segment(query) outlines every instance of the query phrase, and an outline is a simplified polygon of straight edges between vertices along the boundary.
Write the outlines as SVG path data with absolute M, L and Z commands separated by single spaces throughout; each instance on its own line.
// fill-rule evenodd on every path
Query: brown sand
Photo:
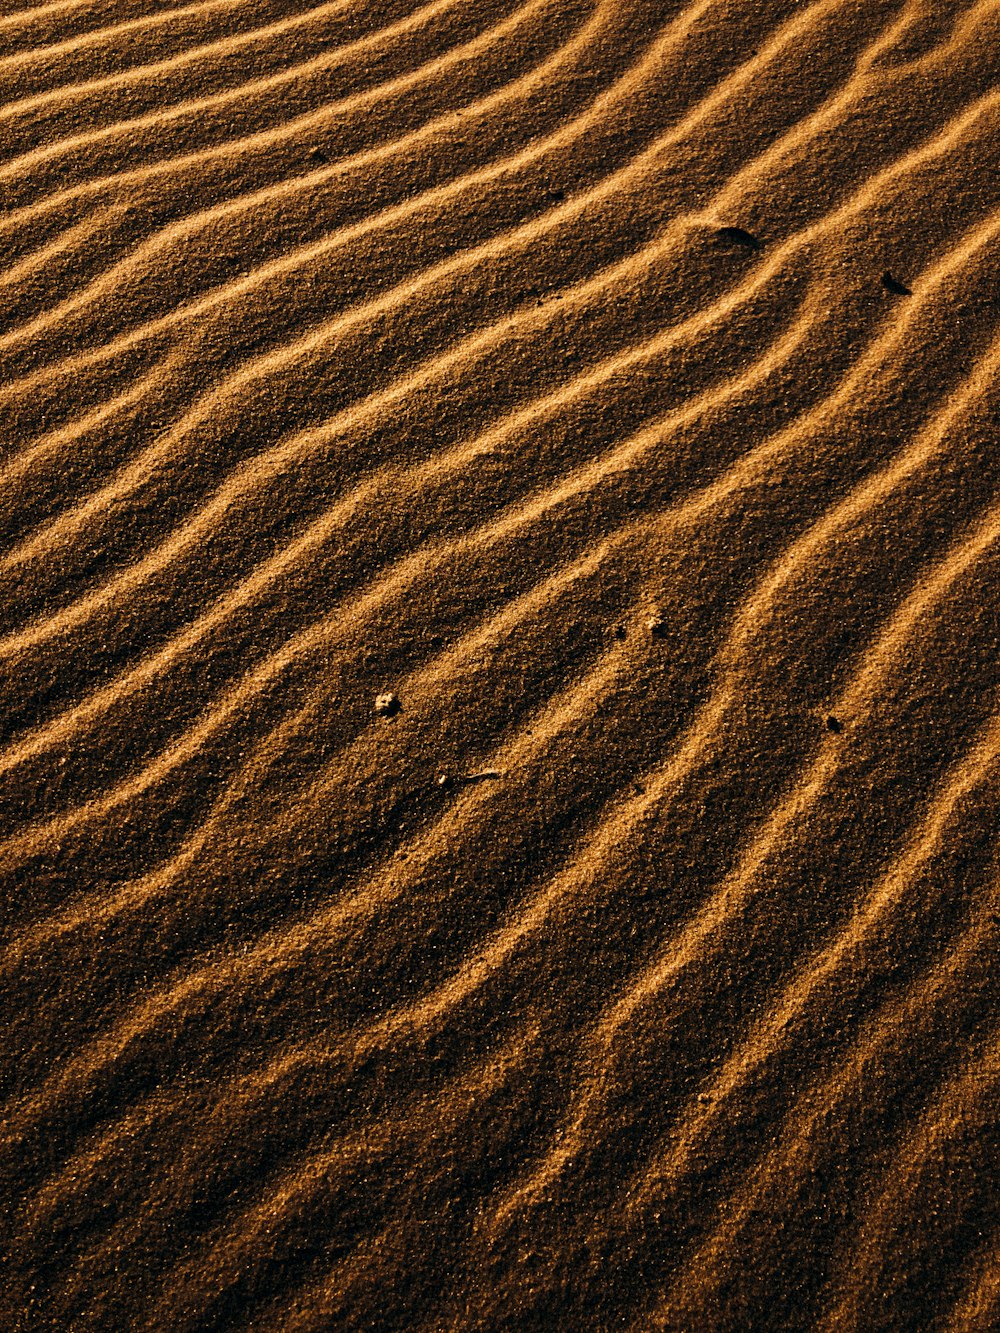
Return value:
M 1000 453 L 1000 3 L 996 0 L 430 0 L 14 0 L 0 12 L 0 526 L 0 874 L 3 880 L 0 1330 L 995 1329 L 1000 1326 L 1000 1009 L 996 838 L 1000 814 Z

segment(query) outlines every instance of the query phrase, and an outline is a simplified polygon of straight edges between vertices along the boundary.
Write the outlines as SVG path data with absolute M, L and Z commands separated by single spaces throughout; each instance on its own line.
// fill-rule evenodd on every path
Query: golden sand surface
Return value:
M 995 1330 L 1000 1327 L 1000 1015 L 997 827 L 1000 822 L 1000 1 L 958 0 L 6 0 L 0 14 L 0 1330 L 487 1331 Z

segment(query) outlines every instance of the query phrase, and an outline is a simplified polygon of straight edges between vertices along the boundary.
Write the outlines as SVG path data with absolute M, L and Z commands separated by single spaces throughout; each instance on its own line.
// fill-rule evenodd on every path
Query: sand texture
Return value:
M 0 1330 L 504 1332 L 1000 1329 L 1000 596 L 1000 0 L 6 0 L 0 14 Z

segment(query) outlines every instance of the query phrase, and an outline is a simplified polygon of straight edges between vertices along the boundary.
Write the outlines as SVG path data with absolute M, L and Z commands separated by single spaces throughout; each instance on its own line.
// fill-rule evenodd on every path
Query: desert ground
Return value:
M 0 1329 L 127 1332 L 718 1333 L 1000 1329 L 1000 594 L 1000 0 L 6 0 L 0 13 Z

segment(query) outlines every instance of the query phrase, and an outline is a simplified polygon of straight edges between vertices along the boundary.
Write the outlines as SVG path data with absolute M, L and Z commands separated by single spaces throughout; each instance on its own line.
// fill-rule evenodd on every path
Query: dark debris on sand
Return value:
M 714 234 L 716 240 L 730 246 L 739 246 L 757 252 L 763 249 L 762 244 L 757 237 L 745 229 L 737 226 L 725 226 L 717 229 Z
M 912 295 L 912 291 L 906 286 L 898 280 L 888 270 L 884 272 L 881 281 L 883 287 L 889 292 L 896 295 L 907 296 Z

